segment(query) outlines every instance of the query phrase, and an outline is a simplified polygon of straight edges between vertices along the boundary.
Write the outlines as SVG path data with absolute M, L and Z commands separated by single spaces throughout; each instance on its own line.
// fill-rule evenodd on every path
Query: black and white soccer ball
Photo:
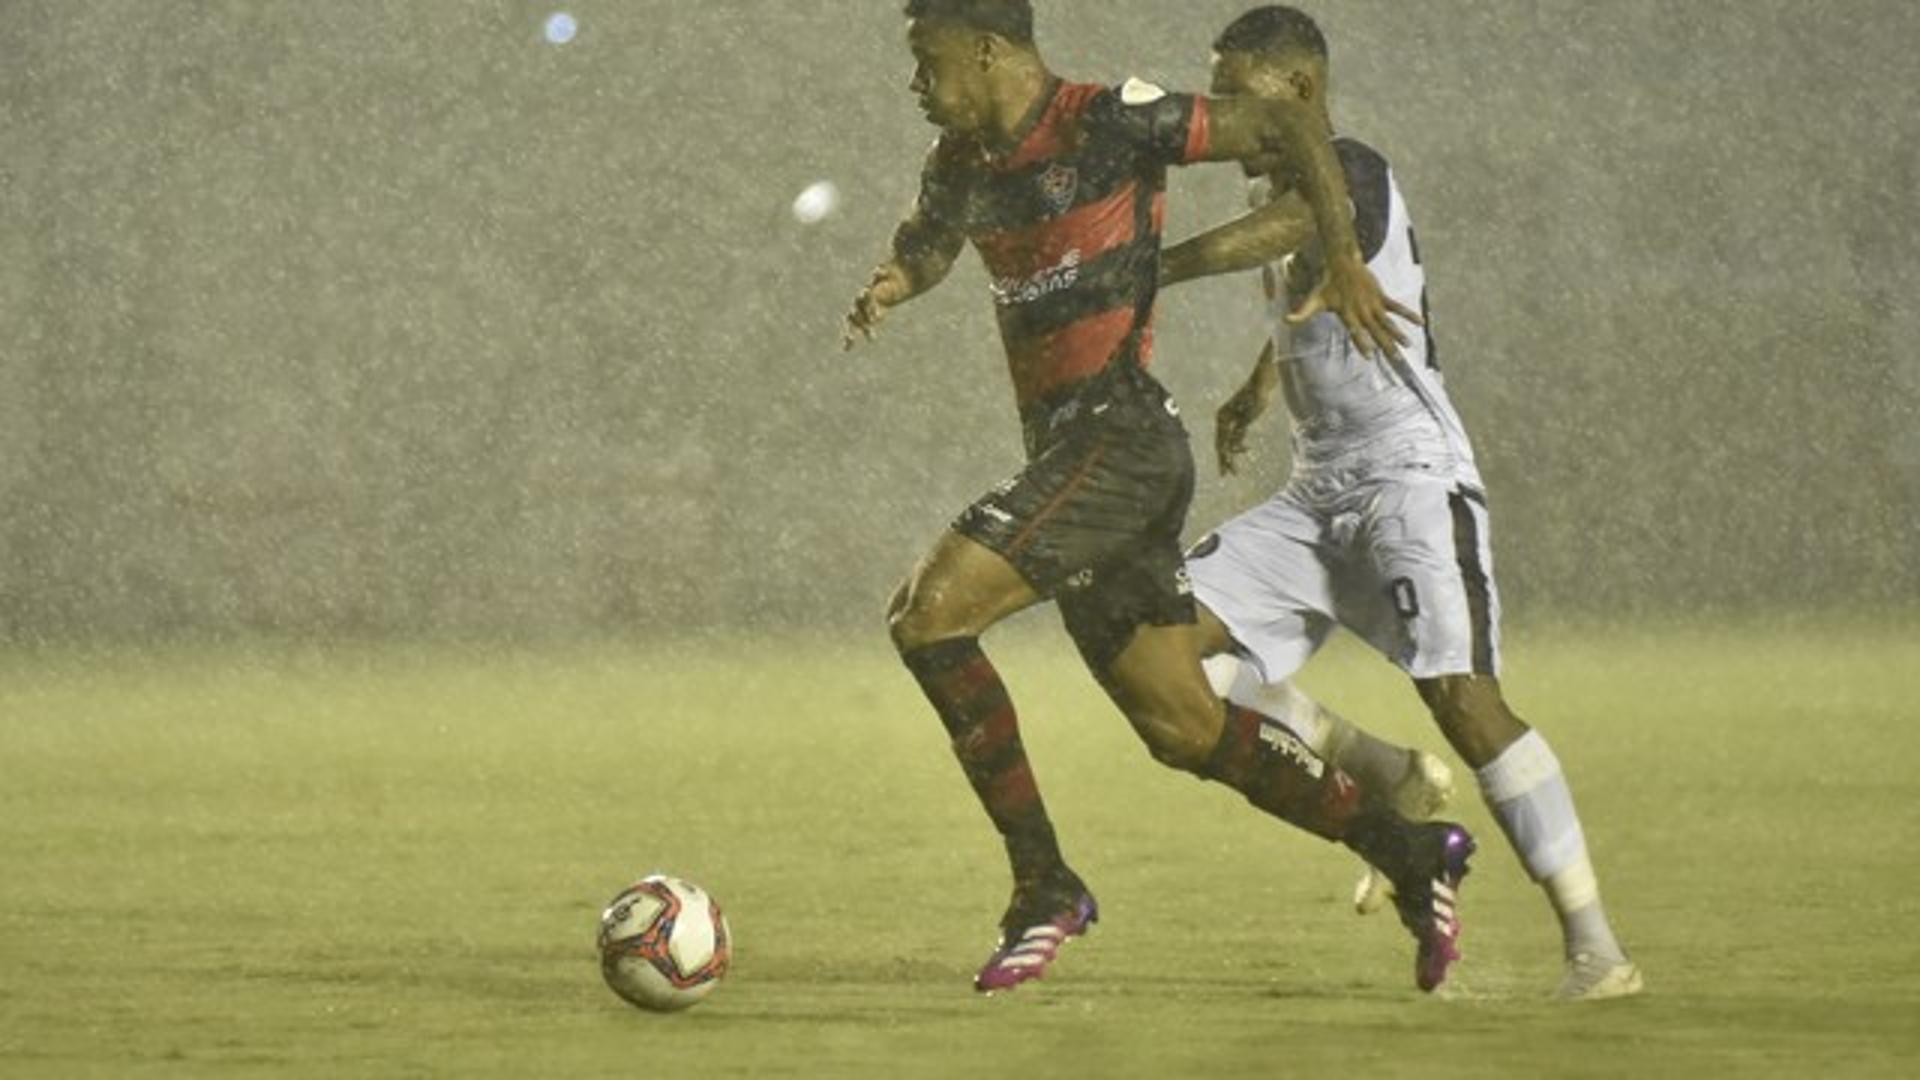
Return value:
M 601 917 L 598 936 L 602 975 L 610 988 L 621 998 L 641 1008 L 661 1012 L 682 1010 L 704 999 L 727 973 L 732 960 L 732 938 L 721 908 L 704 890 L 685 880 L 656 873 L 634 883 L 615 896 Z

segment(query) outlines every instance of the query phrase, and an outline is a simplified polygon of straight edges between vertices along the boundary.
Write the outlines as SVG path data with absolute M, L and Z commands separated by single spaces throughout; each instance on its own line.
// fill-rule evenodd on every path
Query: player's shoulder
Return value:
M 1118 84 L 1069 84 L 1062 93 L 1071 95 L 1070 100 L 1078 105 L 1079 111 L 1107 117 L 1119 117 L 1135 111 L 1159 105 L 1172 97 L 1171 92 L 1156 83 L 1132 75 Z
M 924 171 L 930 175 L 953 176 L 978 167 L 983 163 L 985 156 L 982 144 L 973 136 L 944 131 L 930 144 L 924 160 Z
M 1359 163 L 1384 171 L 1390 167 L 1385 154 L 1381 154 L 1370 142 L 1363 142 L 1351 135 L 1336 135 L 1332 140 L 1332 145 L 1342 164 Z
M 1391 166 L 1383 154 L 1364 142 L 1347 136 L 1335 136 L 1333 145 L 1345 176 L 1355 211 L 1355 230 L 1364 256 L 1369 262 L 1382 249 L 1390 232 L 1395 183 Z
M 1133 145 L 1149 140 L 1158 132 L 1169 130 L 1186 118 L 1191 100 L 1144 79 L 1130 77 L 1116 85 L 1088 84 L 1072 86 L 1077 122 L 1082 129 L 1091 131 L 1096 139 L 1105 138 Z
M 1331 141 L 1343 168 L 1350 177 L 1380 178 L 1383 182 L 1393 171 L 1392 165 L 1383 153 L 1370 144 L 1347 135 L 1337 135 Z

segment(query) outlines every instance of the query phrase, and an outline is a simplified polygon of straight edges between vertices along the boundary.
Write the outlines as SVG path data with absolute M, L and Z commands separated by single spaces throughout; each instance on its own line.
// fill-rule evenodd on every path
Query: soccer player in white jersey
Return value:
M 1284 173 L 1256 178 L 1253 213 L 1164 252 L 1162 285 L 1206 275 L 1260 268 L 1275 328 L 1246 385 L 1220 411 L 1215 443 L 1222 469 L 1230 472 L 1250 426 L 1278 391 L 1292 416 L 1293 477 L 1281 492 L 1206 536 L 1188 555 L 1208 651 L 1238 656 L 1231 697 L 1293 726 L 1310 744 L 1368 785 L 1388 791 L 1407 767 L 1408 757 L 1339 722 L 1285 683 L 1340 625 L 1351 629 L 1408 674 L 1450 744 L 1473 770 L 1483 795 L 1530 876 L 1542 885 L 1562 924 L 1567 965 L 1558 996 L 1586 1001 L 1637 993 L 1643 980 L 1609 926 L 1566 778 L 1545 738 L 1515 715 L 1501 695 L 1499 673 L 1499 600 L 1491 574 L 1487 502 L 1469 440 L 1444 387 L 1430 327 L 1408 335 L 1405 347 L 1369 357 L 1356 347 L 1336 316 L 1315 309 L 1312 293 L 1321 271 L 1313 218 Z M 1248 11 L 1215 42 L 1214 93 L 1300 100 L 1327 116 L 1328 55 L 1324 38 L 1310 17 L 1275 4 Z M 1366 264 L 1398 307 L 1426 311 L 1425 278 L 1412 222 L 1387 160 L 1357 140 L 1336 137 Z M 1358 745 L 1327 746 L 1333 733 Z

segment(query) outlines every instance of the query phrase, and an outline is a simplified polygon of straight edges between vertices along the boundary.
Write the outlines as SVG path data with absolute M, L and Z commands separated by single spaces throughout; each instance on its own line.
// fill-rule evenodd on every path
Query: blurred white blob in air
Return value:
M 792 205 L 792 213 L 796 220 L 803 224 L 814 224 L 833 213 L 840 203 L 840 191 L 831 180 L 820 180 L 806 187 L 795 199 Z
M 551 43 L 558 45 L 572 41 L 576 35 L 578 28 L 575 18 L 567 12 L 556 12 L 547 18 L 544 28 L 545 37 Z

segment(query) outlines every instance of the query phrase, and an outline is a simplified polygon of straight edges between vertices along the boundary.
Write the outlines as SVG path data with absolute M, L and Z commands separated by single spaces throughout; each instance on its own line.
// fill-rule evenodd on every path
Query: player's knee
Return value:
M 931 596 L 922 591 L 910 590 L 903 586 L 889 607 L 888 622 L 890 635 L 898 651 L 905 653 L 955 637 L 970 636 L 968 629 L 956 622 L 935 595 Z

